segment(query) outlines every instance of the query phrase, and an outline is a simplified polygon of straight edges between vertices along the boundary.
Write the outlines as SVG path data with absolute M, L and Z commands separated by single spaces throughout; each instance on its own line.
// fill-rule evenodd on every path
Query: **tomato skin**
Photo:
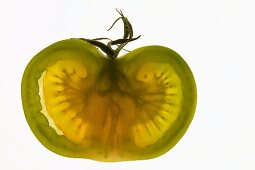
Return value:
M 191 123 L 195 111 L 197 94 L 195 81 L 192 73 L 189 67 L 182 57 L 172 50 L 168 48 L 160 46 L 148 46 L 139 48 L 121 57 L 114 60 L 110 60 L 104 55 L 94 46 L 82 40 L 76 39 L 69 39 L 54 43 L 37 54 L 28 64 L 23 75 L 21 89 L 23 107 L 28 124 L 36 137 L 44 146 L 55 153 L 68 157 L 74 157 L 85 158 L 102 161 L 114 161 L 137 160 L 154 158 L 163 154 L 172 148 L 183 136 Z M 61 59 L 74 59 L 84 63 L 90 72 L 91 75 L 95 75 L 95 77 L 103 77 L 103 73 L 110 75 L 110 80 L 113 81 L 118 80 L 120 76 L 116 73 L 121 73 L 133 84 L 135 89 L 140 86 L 134 78 L 141 66 L 147 63 L 161 63 L 169 65 L 169 69 L 174 68 L 175 72 L 180 80 L 182 85 L 182 94 L 184 98 L 180 112 L 182 114 L 177 118 L 181 121 L 177 121 L 173 125 L 171 129 L 166 130 L 165 134 L 154 144 L 150 146 L 142 148 L 138 147 L 128 147 L 128 153 L 126 153 L 126 157 L 105 159 L 102 155 L 95 153 L 96 148 L 89 148 L 85 145 L 81 144 L 76 144 L 69 140 L 63 135 L 58 135 L 49 125 L 47 118 L 41 113 L 42 107 L 40 104 L 38 81 L 46 69 Z M 89 84 L 96 81 L 92 76 L 87 83 Z M 105 72 L 101 71 L 107 69 Z

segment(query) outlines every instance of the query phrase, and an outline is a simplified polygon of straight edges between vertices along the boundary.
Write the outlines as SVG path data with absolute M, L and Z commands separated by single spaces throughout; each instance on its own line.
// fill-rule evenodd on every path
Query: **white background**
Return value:
M 82 170 L 147 170 L 164 169 L 185 170 L 189 169 L 204 170 L 213 170 L 217 169 L 228 170 L 255 170 L 255 164 L 255 81 L 255 59 L 255 6 L 252 0 L 155 0 L 48 0 L 37 1 L 32 0 L 0 0 L 0 9 L 0 98 L 0 170 L 14 169 L 39 170 L 67 169 Z M 117 24 L 110 32 L 106 31 L 118 15 L 114 8 L 121 9 L 133 25 L 135 35 L 143 35 L 140 39 L 125 48 L 131 50 L 141 46 L 154 44 L 166 46 L 176 50 L 187 62 L 195 75 L 198 91 L 198 103 L 196 113 L 193 122 L 182 140 L 170 151 L 164 155 L 155 159 L 144 161 L 113 163 L 102 163 L 84 159 L 75 159 L 59 156 L 49 151 L 41 145 L 31 132 L 25 119 L 22 108 L 20 91 L 22 74 L 29 60 L 42 49 L 59 40 L 74 37 L 83 37 L 88 38 L 105 37 L 118 38 L 122 36 L 122 24 Z

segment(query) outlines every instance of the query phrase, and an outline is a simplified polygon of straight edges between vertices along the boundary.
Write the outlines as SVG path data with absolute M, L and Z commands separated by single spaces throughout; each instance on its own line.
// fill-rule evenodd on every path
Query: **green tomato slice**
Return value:
M 108 59 L 94 46 L 81 40 L 71 39 L 58 42 L 41 51 L 29 63 L 24 73 L 22 81 L 22 100 L 26 118 L 33 132 L 40 142 L 50 150 L 58 154 L 69 157 L 79 157 L 102 161 L 117 161 L 147 159 L 156 157 L 166 152 L 174 146 L 185 133 L 193 117 L 196 104 L 196 87 L 192 73 L 185 61 L 175 52 L 167 48 L 159 46 L 150 46 L 137 49 L 115 60 Z

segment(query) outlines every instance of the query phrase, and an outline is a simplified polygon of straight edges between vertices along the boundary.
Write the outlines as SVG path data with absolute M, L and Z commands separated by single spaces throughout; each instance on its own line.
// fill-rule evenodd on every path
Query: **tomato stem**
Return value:
M 115 24 L 121 19 L 123 21 L 124 27 L 124 33 L 123 38 L 115 40 L 112 40 L 108 38 L 103 38 L 89 39 L 79 38 L 99 48 L 105 53 L 108 55 L 106 56 L 113 60 L 114 59 L 119 55 L 119 53 L 124 47 L 126 45 L 130 42 L 138 39 L 142 35 L 140 35 L 137 37 L 133 38 L 133 29 L 131 24 L 128 19 L 124 16 L 121 10 L 117 10 L 116 8 L 116 10 L 120 15 L 120 17 L 116 19 L 109 29 L 108 30 L 108 31 L 112 29 Z M 105 44 L 101 42 L 103 40 L 108 40 L 110 41 L 106 44 Z M 116 50 L 112 48 L 112 46 L 117 46 Z

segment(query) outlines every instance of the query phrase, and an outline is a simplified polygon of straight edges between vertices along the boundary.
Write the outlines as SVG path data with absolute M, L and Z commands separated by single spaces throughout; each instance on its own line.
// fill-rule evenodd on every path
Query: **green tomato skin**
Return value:
M 23 75 L 21 87 L 22 100 L 24 112 L 28 123 L 36 138 L 47 148 L 53 152 L 63 156 L 70 157 L 85 158 L 100 161 L 116 161 L 139 160 L 154 158 L 159 156 L 165 153 L 175 146 L 183 136 L 187 130 L 193 118 L 195 112 L 197 96 L 196 85 L 193 75 L 188 65 L 179 54 L 168 48 L 160 46 L 148 46 L 139 48 L 125 55 L 118 58 L 114 63 L 107 58 L 96 48 L 92 45 L 77 39 L 69 39 L 54 43 L 37 54 L 28 64 Z M 64 58 L 72 59 L 73 56 L 79 56 L 84 62 L 92 73 L 99 75 L 100 70 L 107 68 L 110 73 L 118 71 L 124 72 L 128 77 L 132 77 L 134 73 L 131 71 L 139 69 L 140 65 L 147 62 L 159 62 L 166 63 L 172 66 L 180 79 L 181 80 L 183 97 L 182 107 L 178 119 L 174 124 L 156 144 L 143 148 L 129 148 L 130 154 L 120 160 L 110 159 L 105 159 L 98 155 L 93 153 L 93 149 L 87 147 L 81 144 L 74 144 L 62 135 L 58 135 L 49 125 L 48 120 L 40 113 L 42 108 L 40 104 L 40 100 L 38 84 L 38 80 L 47 67 L 57 61 Z M 64 53 L 66 55 L 58 55 Z

